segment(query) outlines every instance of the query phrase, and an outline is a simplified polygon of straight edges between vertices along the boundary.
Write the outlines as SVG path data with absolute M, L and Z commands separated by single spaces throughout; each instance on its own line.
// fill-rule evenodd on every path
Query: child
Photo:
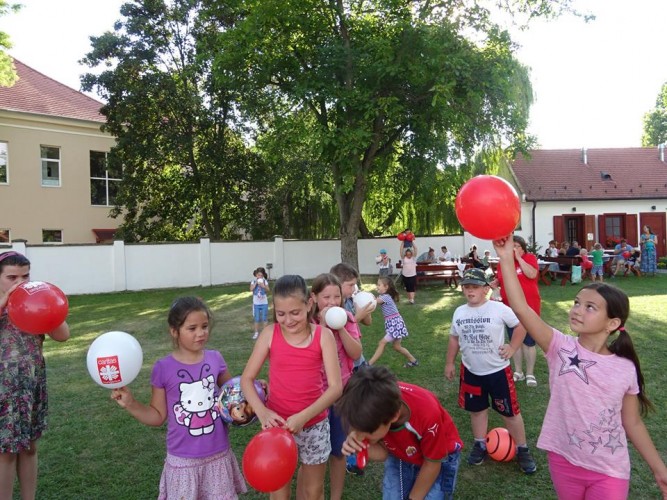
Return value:
M 379 294 L 377 298 L 377 302 L 381 307 L 385 322 L 385 336 L 381 339 L 375 352 L 369 362 L 370 365 L 375 364 L 382 354 L 387 344 L 392 343 L 395 350 L 407 358 L 408 361 L 404 364 L 404 367 L 415 367 L 419 365 L 418 360 L 405 348 L 401 344 L 402 339 L 408 336 L 407 328 L 402 317 L 398 311 L 396 304 L 399 300 L 399 295 L 392 280 L 387 277 L 379 277 L 377 284 L 377 289 Z
M 379 268 L 379 276 L 390 276 L 393 272 L 393 268 L 391 263 L 391 259 L 389 258 L 385 249 L 381 249 L 378 257 L 376 257 L 376 261 Z
M 354 373 L 336 407 L 350 432 L 343 446 L 343 454 L 352 455 L 367 447 L 369 460 L 384 461 L 383 498 L 388 499 L 453 499 L 462 444 L 457 428 L 450 416 L 433 393 L 419 386 L 397 381 L 395 376 L 385 367 L 374 366 Z
M 604 282 L 604 251 L 600 243 L 596 242 L 592 250 L 589 255 L 592 259 L 591 278 L 595 282 L 598 277 L 600 282 Z
M 475 443 L 468 457 L 468 464 L 480 465 L 487 458 L 486 441 L 488 418 L 489 399 L 494 410 L 500 414 L 507 429 L 517 444 L 517 460 L 522 471 L 527 474 L 535 473 L 537 467 L 527 445 L 524 425 L 517 397 L 509 359 L 521 347 L 526 331 L 510 308 L 500 302 L 488 300 L 489 286 L 485 272 L 475 268 L 466 270 L 460 283 L 467 303 L 457 308 L 453 316 L 446 359 L 445 376 L 450 381 L 454 379 L 455 373 L 454 361 L 460 349 L 462 355 L 459 394 L 459 406 L 470 412 L 473 436 Z M 505 326 L 514 328 L 510 345 L 505 344 Z M 510 274 L 517 275 L 513 266 Z
M 266 270 L 262 267 L 258 267 L 253 273 L 254 278 L 250 284 L 250 289 L 253 295 L 253 300 L 254 332 L 252 339 L 256 340 L 259 335 L 259 331 L 267 326 L 268 306 L 268 299 L 267 295 L 269 291 L 269 285 L 266 276 Z
M 36 498 L 38 465 L 37 458 L 37 442 L 46 428 L 48 409 L 45 360 L 42 351 L 45 335 L 34 335 L 20 331 L 9 319 L 6 307 L 9 296 L 20 284 L 30 280 L 30 261 L 23 255 L 13 251 L 0 253 L 0 498 L 12 498 L 15 477 L 18 476 L 21 498 Z M 56 341 L 61 342 L 68 340 L 70 333 L 68 324 L 64 322 L 47 335 Z
M 284 427 L 294 435 L 297 444 L 301 466 L 297 475 L 297 498 L 313 500 L 323 498 L 326 463 L 331 452 L 329 422 L 326 411 L 342 394 L 342 381 L 334 337 L 330 329 L 308 322 L 312 301 L 303 277 L 295 275 L 284 275 L 276 281 L 273 293 L 273 304 L 276 323 L 268 326 L 261 332 L 241 377 L 241 386 L 249 404 L 254 408 L 263 428 Z M 253 381 L 269 358 L 269 395 L 265 406 L 253 388 Z M 271 495 L 271 499 L 290 499 L 290 482 Z M 323 371 L 326 377 L 327 389 L 323 384 Z
M 247 488 L 229 441 L 227 426 L 215 410 L 217 388 L 232 378 L 224 359 L 218 351 L 204 349 L 210 334 L 211 314 L 207 306 L 200 299 L 193 297 L 182 297 L 175 300 L 170 309 L 167 320 L 174 350 L 171 354 L 157 361 L 153 367 L 151 378 L 152 394 L 149 406 L 136 401 L 127 386 L 112 390 L 111 397 L 141 423 L 151 426 L 160 426 L 167 420 L 167 455 L 160 480 L 159 499 L 184 498 L 219 498 L 223 491 L 227 498 L 237 498 L 237 494 L 246 492 Z
M 330 500 L 340 500 L 342 497 L 346 472 L 346 460 L 342 453 L 342 446 L 346 436 L 340 418 L 332 407 L 329 411 L 331 454 L 329 459 L 330 481 Z M 342 382 L 344 388 L 352 374 L 355 360 L 361 356 L 362 351 L 359 328 L 351 313 L 347 311 L 348 320 L 344 328 L 337 330 L 332 330 L 336 343 Z M 335 275 L 328 273 L 317 276 L 313 281 L 311 288 L 311 296 L 314 302 L 314 322 L 326 326 L 325 315 L 330 308 L 335 306 L 342 307 L 342 292 L 340 283 Z M 324 381 L 326 388 L 326 377 Z
M 415 244 L 413 254 L 413 249 L 409 248 L 406 250 L 402 260 L 402 267 L 401 271 L 403 283 L 405 287 L 408 299 L 408 303 L 412 305 L 415 303 L 416 284 L 417 274 L 417 262 L 414 256 L 418 252 Z
M 569 312 L 569 327 L 578 337 L 565 335 L 544 322 L 527 304 L 514 273 L 509 272 L 513 266 L 512 237 L 493 241 L 503 269 L 506 273 L 505 286 L 512 308 L 543 350 L 548 364 L 551 396 L 537 445 L 548 452 L 549 467 L 554 487 L 559 498 L 589 498 L 626 499 L 629 491 L 630 465 L 627 438 L 631 441 L 652 470 L 663 496 L 667 498 L 667 468 L 654 446 L 641 417 L 651 406 L 644 392 L 644 380 L 632 341 L 625 327 L 629 311 L 629 299 L 621 290 L 602 283 L 592 283 L 579 291 Z M 619 337 L 610 343 L 608 338 L 617 332 Z
M 593 262 L 590 260 L 588 252 L 586 248 L 581 248 L 579 253 L 580 261 L 580 265 L 582 269 L 582 280 L 589 276 L 593 266 Z
M 484 269 L 488 269 L 491 264 L 490 262 L 491 254 L 490 250 L 486 250 L 485 249 L 483 258 L 481 260 L 484 267 Z

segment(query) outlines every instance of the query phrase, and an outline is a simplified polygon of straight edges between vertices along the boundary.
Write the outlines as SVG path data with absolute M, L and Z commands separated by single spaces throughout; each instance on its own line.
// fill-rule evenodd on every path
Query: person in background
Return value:
M 436 258 L 434 249 L 431 247 L 429 247 L 427 252 L 423 252 L 417 259 L 417 263 L 420 264 L 426 264 L 437 263 L 437 258 Z
M 453 260 L 453 257 L 450 251 L 448 251 L 447 247 L 443 245 L 440 250 L 439 255 L 438 253 L 437 260 L 440 262 L 448 262 Z
M 256 340 L 261 330 L 267 325 L 268 313 L 268 299 L 269 285 L 266 276 L 266 270 L 262 267 L 258 267 L 253 273 L 254 278 L 250 284 L 250 290 L 253 296 L 254 333 L 251 339 Z
M 491 265 L 490 262 L 491 254 L 490 250 L 486 250 L 484 251 L 484 255 L 481 260 L 481 261 L 484 266 L 485 270 L 486 269 Z
M 590 252 L 590 256 L 592 260 L 593 266 L 591 270 L 591 277 L 592 281 L 596 281 L 599 278 L 600 283 L 604 281 L 604 251 L 601 244 L 597 241 Z
M 477 249 L 476 245 L 472 245 L 472 246 L 468 255 L 469 260 L 470 259 L 471 263 L 474 268 L 485 269 L 485 267 L 478 255 Z
M 393 267 L 391 263 L 391 258 L 389 258 L 385 249 L 381 249 L 378 256 L 376 258 L 376 262 L 378 266 L 379 270 L 379 276 L 388 276 L 393 274 Z
M 645 275 L 650 274 L 651 276 L 655 276 L 657 269 L 656 253 L 657 237 L 648 225 L 644 225 L 640 239 L 641 255 L 641 272 Z
M 548 257 L 555 258 L 553 257 L 558 257 L 559 253 L 559 251 L 557 247 L 557 243 L 555 240 L 551 240 L 550 242 L 549 240 L 549 245 L 545 252 L 545 256 Z
M 20 284 L 30 280 L 30 261 L 23 255 L 14 251 L 8 251 L 0 254 L 0 499 L 11 499 L 15 478 L 18 477 L 21 499 L 34 499 L 36 494 L 38 469 L 37 442 L 47 427 L 48 402 L 47 389 L 47 371 L 42 349 L 46 335 L 56 342 L 66 342 L 71 335 L 66 321 L 45 335 L 34 335 L 22 331 L 10 321 L 6 306 L 10 295 Z
M 407 295 L 409 304 L 414 304 L 415 301 L 417 270 L 417 262 L 411 249 L 407 249 L 402 261 L 402 270 L 401 268 L 402 279 Z M 416 245 L 413 249 L 417 250 Z
M 628 244 L 626 239 L 624 238 L 614 247 L 614 254 L 615 256 L 612 262 L 613 271 L 612 278 L 615 278 L 621 271 L 625 272 L 626 268 L 626 261 L 631 255 L 634 250 L 632 246 Z
M 579 255 L 580 259 L 580 263 L 582 270 L 582 280 L 586 278 L 586 277 L 590 277 L 590 272 L 593 266 L 593 262 L 589 258 L 588 252 L 586 248 L 581 248 Z

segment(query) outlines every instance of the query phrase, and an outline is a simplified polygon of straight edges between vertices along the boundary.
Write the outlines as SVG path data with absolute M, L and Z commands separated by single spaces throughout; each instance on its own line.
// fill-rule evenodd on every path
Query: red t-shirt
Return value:
M 398 382 L 402 399 L 410 411 L 409 420 L 397 428 L 391 428 L 383 440 L 384 445 L 391 454 L 404 461 L 421 466 L 425 460 L 434 461 L 440 461 L 457 448 L 461 449 L 463 445 L 456 426 L 447 411 L 443 408 L 435 395 L 429 391 L 421 387 L 403 382 Z
M 519 281 L 529 307 L 539 314 L 541 310 L 541 300 L 538 287 L 539 269 L 537 258 L 534 254 L 529 253 L 525 253 L 522 257 L 525 262 L 538 271 L 534 279 L 530 279 L 525 276 L 517 260 L 515 258 L 515 267 Z M 497 278 L 499 282 L 502 302 L 511 307 L 508 300 L 503 284 L 503 279 L 500 266 L 498 267 L 497 274 Z

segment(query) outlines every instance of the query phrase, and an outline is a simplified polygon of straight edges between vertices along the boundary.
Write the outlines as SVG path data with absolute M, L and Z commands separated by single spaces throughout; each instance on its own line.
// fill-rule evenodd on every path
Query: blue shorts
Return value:
M 523 344 L 529 347 L 532 347 L 536 345 L 536 341 L 531 337 L 529 333 L 526 333 L 525 340 L 524 338 Z M 510 341 L 511 341 L 512 336 L 514 328 L 507 327 L 507 331 Z
M 411 463 L 403 461 L 390 455 L 384 463 L 383 492 L 383 500 L 402 500 L 408 497 L 420 471 L 421 467 Z M 441 468 L 438 476 L 424 499 L 429 500 L 453 499 L 460 459 L 460 450 L 451 453 L 441 460 Z
M 330 430 L 331 452 L 331 456 L 342 457 L 343 455 L 342 450 L 342 446 L 348 435 L 345 433 L 341 419 L 335 412 L 333 406 L 329 408 L 329 422 Z
M 268 312 L 268 304 L 254 304 L 253 307 L 254 322 L 258 323 L 263 322 L 267 322 Z
M 458 405 L 469 412 L 481 412 L 491 407 L 500 414 L 506 417 L 510 417 L 520 414 L 520 407 L 517 399 L 516 390 L 510 365 L 500 371 L 485 375 L 477 375 L 469 371 L 462 363 L 460 369 L 460 383 Z
M 604 266 L 602 265 L 594 265 L 591 271 L 591 275 L 596 276 L 600 276 L 601 278 L 604 274 Z

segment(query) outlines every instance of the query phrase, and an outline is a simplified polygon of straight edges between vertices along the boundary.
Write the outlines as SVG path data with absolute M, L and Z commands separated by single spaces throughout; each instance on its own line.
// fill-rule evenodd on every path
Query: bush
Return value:
M 658 260 L 657 264 L 657 268 L 660 269 L 667 269 L 667 257 L 660 257 Z

